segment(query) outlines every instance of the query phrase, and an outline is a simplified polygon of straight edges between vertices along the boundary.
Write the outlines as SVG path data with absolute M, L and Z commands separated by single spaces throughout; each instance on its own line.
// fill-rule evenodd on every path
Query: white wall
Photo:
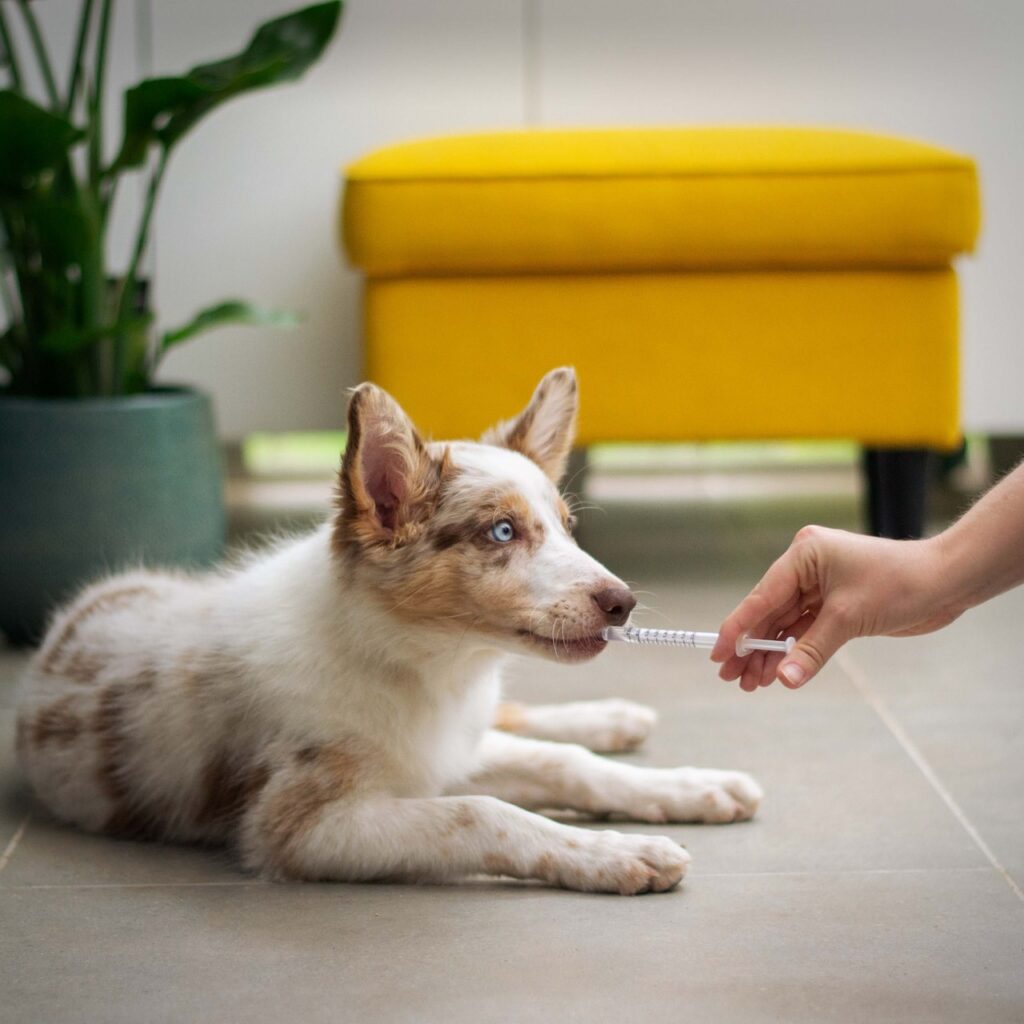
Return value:
M 415 135 L 522 125 L 799 122 L 853 126 L 921 137 L 976 155 L 982 170 L 985 224 L 980 253 L 963 265 L 965 423 L 973 431 L 1024 432 L 1024 354 L 1017 335 L 1024 317 L 1024 100 L 1024 4 L 1013 0 L 350 0 L 339 36 L 323 61 L 299 84 L 245 97 L 211 117 L 175 156 L 158 221 L 155 256 L 162 321 L 176 324 L 200 306 L 232 294 L 304 310 L 307 320 L 295 332 L 231 329 L 201 339 L 167 361 L 164 377 L 195 382 L 215 391 L 222 430 L 232 437 L 253 429 L 334 427 L 342 421 L 343 389 L 359 380 L 358 279 L 340 265 L 335 226 L 340 165 L 371 148 Z M 295 0 L 135 0 L 152 22 L 153 70 L 167 74 L 238 49 L 257 21 L 300 4 Z

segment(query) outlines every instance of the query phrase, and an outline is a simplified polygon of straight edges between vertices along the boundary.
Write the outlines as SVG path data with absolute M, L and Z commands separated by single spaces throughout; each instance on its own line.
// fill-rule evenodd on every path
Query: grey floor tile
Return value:
M 991 872 L 984 871 L 806 876 L 724 876 L 693 881 L 683 892 L 637 898 L 584 896 L 511 883 L 461 887 L 305 886 L 8 890 L 0 893 L 0 973 L 8 1019 L 60 1022 L 263 1021 L 487 1022 L 526 1021 L 592 1022 L 617 1020 L 733 1022 L 802 1021 L 1018 1022 L 1024 1012 L 1024 909 Z
M 34 798 L 16 766 L 14 754 L 14 711 L 0 709 L 0 857 L 28 817 L 27 823 L 0 874 L 0 888 L 28 884 L 46 885 L 168 882 L 245 882 L 247 877 L 240 873 L 235 860 L 224 850 L 169 846 L 122 841 L 87 834 L 53 820 Z
M 658 829 L 685 843 L 693 854 L 697 871 L 833 870 L 843 868 L 972 867 L 986 863 L 980 851 L 838 665 L 830 665 L 814 685 L 798 692 L 775 686 L 748 694 L 720 680 L 704 652 L 613 645 L 590 664 L 568 668 L 541 661 L 518 666 L 508 688 L 511 697 L 538 702 L 621 696 L 649 704 L 661 715 L 655 734 L 642 751 L 627 760 L 665 767 L 681 764 L 748 770 L 758 778 L 768 795 L 754 821 L 731 826 L 692 826 Z M 662 584 L 653 597 L 668 623 L 687 628 L 713 628 L 742 594 L 735 586 L 696 587 Z
M 863 640 L 849 647 L 846 657 L 873 694 L 877 695 L 1001 863 L 1010 871 L 1019 886 L 1024 887 L 1024 689 L 1021 685 L 1021 654 L 1020 623 L 1024 618 L 1024 588 L 1020 588 L 968 613 L 947 629 L 919 638 Z
M 89 834 L 51 820 L 33 804 L 32 816 L 4 871 L 0 875 L 0 889 L 30 885 L 86 885 L 182 883 L 202 884 L 206 883 L 245 884 L 252 880 L 240 870 L 234 856 L 227 849 L 127 841 Z
M 653 673 L 629 695 L 657 707 L 661 718 L 655 735 L 643 751 L 628 760 L 664 767 L 680 764 L 747 770 L 754 774 L 768 794 L 757 817 L 751 822 L 728 826 L 683 826 L 655 828 L 688 846 L 700 871 L 834 870 L 860 868 L 971 867 L 985 864 L 982 854 L 873 711 L 862 702 L 847 680 L 834 669 L 818 690 L 799 693 L 777 688 L 749 695 L 720 684 L 708 694 L 709 683 L 682 674 L 668 685 L 664 674 Z M 535 677 L 529 688 L 533 694 L 543 690 L 543 681 Z M 629 826 L 650 831 L 652 826 Z
M 1017 696 L 1023 693 L 1021 663 L 1024 646 L 1021 625 L 1024 620 L 1024 590 L 1022 586 L 968 612 L 945 629 L 919 637 L 905 638 L 874 638 L 857 640 L 846 648 L 848 658 L 865 673 L 875 690 L 893 706 L 932 705 L 939 701 L 979 703 Z

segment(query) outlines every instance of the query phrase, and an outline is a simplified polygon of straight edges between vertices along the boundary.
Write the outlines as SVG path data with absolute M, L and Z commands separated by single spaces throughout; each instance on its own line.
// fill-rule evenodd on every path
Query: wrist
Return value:
M 971 549 L 970 538 L 964 536 L 954 527 L 922 542 L 927 549 L 926 558 L 931 578 L 936 582 L 938 603 L 951 620 L 986 600 L 987 596 L 984 592 L 985 574 L 980 565 L 981 560 Z

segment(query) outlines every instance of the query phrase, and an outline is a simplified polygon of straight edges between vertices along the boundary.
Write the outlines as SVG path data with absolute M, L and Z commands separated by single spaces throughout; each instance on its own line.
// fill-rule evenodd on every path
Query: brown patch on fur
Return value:
M 535 877 L 550 882 L 554 881 L 557 879 L 555 858 L 549 853 L 545 853 L 538 858 L 531 870 L 531 874 Z
M 524 728 L 526 723 L 526 708 L 524 704 L 513 702 L 505 702 L 498 705 L 494 722 L 494 727 L 500 730 L 513 733 L 521 732 Z
M 203 776 L 203 795 L 195 819 L 197 825 L 225 830 L 234 826 L 259 795 L 269 780 L 269 767 L 263 762 L 241 764 L 222 754 L 209 762 Z
M 435 551 L 442 552 L 461 544 L 472 544 L 490 553 L 494 565 L 503 566 L 510 560 L 519 541 L 534 549 L 543 539 L 543 528 L 537 521 L 528 501 L 516 491 L 510 490 L 494 497 L 483 509 L 474 509 L 470 515 L 457 519 L 440 517 L 428 526 L 431 545 Z M 515 539 L 504 544 L 494 541 L 489 534 L 490 527 L 503 520 L 511 521 L 516 532 Z
M 431 538 L 432 545 L 436 551 L 444 551 L 459 544 L 476 541 L 482 531 L 483 526 L 476 518 L 459 523 L 439 525 L 432 533 Z
M 456 826 L 463 829 L 475 826 L 477 822 L 477 818 L 470 806 L 464 804 L 459 806 L 454 819 Z
M 440 835 L 444 838 L 450 837 L 460 830 L 474 827 L 477 823 L 477 816 L 469 805 L 464 803 L 458 803 L 454 809 L 445 827 L 441 830 Z
M 570 838 L 566 841 L 566 846 L 571 849 L 578 849 L 580 845 L 578 841 Z
M 516 872 L 510 858 L 506 855 L 502 853 L 487 853 L 483 855 L 482 862 L 483 866 L 489 874 L 515 876 Z
M 72 712 L 71 708 L 75 700 L 74 696 L 66 696 L 38 712 L 31 726 L 31 743 L 36 746 L 41 746 L 51 741 L 63 746 L 70 744 L 81 734 L 84 724 L 80 717 Z
M 106 662 L 104 658 L 96 652 L 91 652 L 78 648 L 72 650 L 65 663 L 60 666 L 60 674 L 64 677 L 85 686 L 95 683 Z
M 99 760 L 97 780 L 101 789 L 114 805 L 115 810 L 104 826 L 105 831 L 128 838 L 151 838 L 159 833 L 157 815 L 150 809 L 144 808 L 132 794 L 124 779 L 125 770 L 133 745 L 129 723 L 130 716 L 151 694 L 156 684 L 156 674 L 150 669 L 133 682 L 113 684 L 99 692 L 97 708 L 93 718 L 92 727 L 95 733 Z
M 538 523 L 527 499 L 515 490 L 501 496 L 494 511 L 494 520 L 510 519 L 514 526 L 517 539 L 526 543 L 531 549 L 536 547 L 543 541 L 543 527 Z M 511 548 L 511 543 L 505 546 Z
M 262 813 L 261 830 L 275 867 L 286 877 L 301 877 L 302 873 L 295 862 L 294 846 L 316 823 L 325 806 L 348 795 L 357 785 L 366 768 L 366 755 L 359 740 L 353 740 L 321 746 L 306 746 L 296 751 L 292 756 L 293 766 L 285 771 L 284 784 L 264 790 L 265 805 Z
M 71 664 L 74 674 L 68 676 L 76 681 L 87 683 L 92 682 L 101 667 L 88 660 L 84 652 L 73 652 L 70 659 L 64 657 L 84 621 L 99 612 L 106 611 L 127 603 L 144 594 L 153 594 L 152 588 L 143 586 L 133 586 L 118 590 L 103 591 L 77 609 L 65 623 L 57 637 L 43 651 L 40 663 L 41 671 L 53 674 L 68 674 L 67 664 Z M 76 663 L 76 655 L 83 660 Z M 61 665 L 62 659 L 68 663 Z

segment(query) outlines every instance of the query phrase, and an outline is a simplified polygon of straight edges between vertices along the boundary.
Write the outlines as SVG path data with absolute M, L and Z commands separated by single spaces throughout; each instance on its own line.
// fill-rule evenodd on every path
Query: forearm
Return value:
M 1024 582 L 1024 462 L 984 496 L 959 520 L 943 533 L 928 542 L 934 549 L 944 578 L 943 584 L 957 612 L 973 607 Z

